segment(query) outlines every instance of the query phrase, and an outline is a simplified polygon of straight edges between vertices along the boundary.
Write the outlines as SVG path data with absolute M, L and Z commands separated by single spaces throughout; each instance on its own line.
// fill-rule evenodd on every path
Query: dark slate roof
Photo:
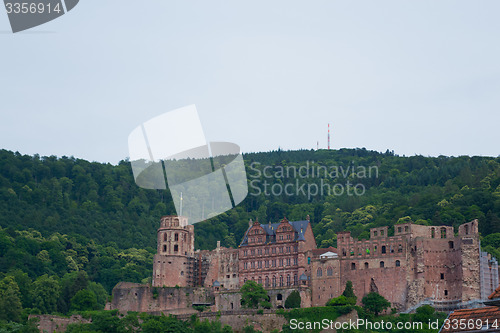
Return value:
M 308 279 L 308 277 L 303 273 L 301 274 L 299 279 L 302 281 L 307 281 Z
M 220 287 L 220 284 L 216 279 L 213 284 L 214 287 Z
M 293 227 L 295 232 L 295 236 L 294 240 L 296 241 L 300 240 L 305 241 L 304 234 L 310 221 L 305 220 L 301 221 L 289 221 L 288 223 Z M 263 228 L 267 235 L 265 244 L 274 243 L 276 242 L 276 230 L 278 226 L 279 226 L 281 222 L 276 223 L 259 224 Z M 246 231 L 240 246 L 244 246 L 248 245 L 248 232 L 251 227 L 249 227 Z M 302 234 L 301 232 L 302 229 Z

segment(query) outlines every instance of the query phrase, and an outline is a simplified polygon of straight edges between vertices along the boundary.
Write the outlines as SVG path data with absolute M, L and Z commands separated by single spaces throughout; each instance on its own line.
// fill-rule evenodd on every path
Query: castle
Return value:
M 282 307 L 287 296 L 295 289 L 301 293 L 302 307 L 323 306 L 329 299 L 341 295 L 347 281 L 352 281 L 359 302 L 367 292 L 376 291 L 390 301 L 393 307 L 401 311 L 409 309 L 426 301 L 449 308 L 470 305 L 488 297 L 499 284 L 497 261 L 485 252 L 481 252 L 477 220 L 460 225 L 457 235 L 450 226 L 427 226 L 408 223 L 395 225 L 392 237 L 388 227 L 371 228 L 369 240 L 359 240 L 351 236 L 350 232 L 337 233 L 337 248 L 317 249 L 309 217 L 302 221 L 289 221 L 285 218 L 277 223 L 261 223 L 251 221 L 238 249 L 221 247 L 219 241 L 215 250 L 194 251 L 194 228 L 183 216 L 163 216 L 157 234 L 157 253 L 154 257 L 152 287 L 120 283 L 114 290 L 114 300 L 111 308 L 133 311 L 154 311 L 177 310 L 199 304 L 212 306 L 214 310 L 236 310 L 240 308 L 239 288 L 248 280 L 253 280 L 263 285 L 267 289 L 273 307 Z M 161 290 L 159 299 L 147 295 L 150 289 Z M 184 287 L 185 295 L 177 290 Z M 135 296 L 131 296 L 131 288 L 135 290 Z

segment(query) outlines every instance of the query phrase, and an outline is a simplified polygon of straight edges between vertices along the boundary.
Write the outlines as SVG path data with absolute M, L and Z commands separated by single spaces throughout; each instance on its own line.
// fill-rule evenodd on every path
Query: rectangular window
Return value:
M 275 258 L 272 262 L 272 267 L 276 267 L 276 261 Z
M 441 280 L 445 279 L 444 278 L 444 273 L 441 273 L 440 276 Z

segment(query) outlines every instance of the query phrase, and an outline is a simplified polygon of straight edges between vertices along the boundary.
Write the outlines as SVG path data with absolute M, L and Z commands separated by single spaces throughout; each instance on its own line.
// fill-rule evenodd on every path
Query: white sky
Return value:
M 331 144 L 332 148 L 359 147 L 381 151 L 388 149 L 407 155 L 500 155 L 500 19 L 500 1 L 415 0 L 321 1 L 249 1 L 81 0 L 78 6 L 63 17 L 25 32 L 12 35 L 5 11 L 0 10 L 0 148 L 31 154 L 69 156 L 114 163 L 128 156 L 127 139 L 130 132 L 140 124 L 162 113 L 190 104 L 196 104 L 208 140 L 238 143 L 244 152 L 292 149 L 326 147 L 327 122 L 333 126 Z

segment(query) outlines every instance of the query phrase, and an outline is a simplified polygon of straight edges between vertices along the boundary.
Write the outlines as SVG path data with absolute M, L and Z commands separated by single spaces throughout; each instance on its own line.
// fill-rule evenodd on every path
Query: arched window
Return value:
M 272 279 L 272 286 L 275 287 L 276 287 L 276 276 L 273 276 Z
M 327 270 L 327 276 L 332 276 L 333 274 L 333 269 L 332 267 L 328 267 Z
M 283 297 L 282 294 L 277 294 L 277 300 L 282 300 Z
M 267 275 L 265 278 L 265 283 L 266 287 L 269 287 L 270 281 L 269 282 L 269 278 Z
M 344 247 L 342 250 L 342 255 L 345 256 L 346 256 L 346 251 Z
M 174 241 L 178 241 L 178 233 L 175 233 L 174 236 Z
M 318 268 L 317 272 L 317 276 L 320 277 L 322 276 L 322 269 L 320 268 Z
M 369 268 L 369 263 L 367 262 L 364 263 L 364 268 L 367 269 Z
M 381 268 L 385 267 L 385 265 L 384 261 L 382 261 L 381 260 L 380 265 Z
M 395 265 L 396 267 L 400 267 L 400 261 L 398 260 L 396 260 Z
M 465 234 L 468 235 L 469 233 L 469 226 L 467 225 L 465 225 Z
M 402 253 L 403 249 L 402 250 L 402 246 L 400 243 L 398 246 L 398 253 Z
M 356 268 L 356 264 L 355 263 L 351 263 L 351 270 L 355 270 Z
M 258 282 L 258 284 L 262 284 L 262 279 L 259 275 Z
M 297 285 L 298 283 L 298 278 L 296 274 L 294 274 L 294 285 Z
M 291 284 L 291 277 L 288 273 L 287 278 L 287 286 L 290 286 Z
M 283 286 L 283 277 L 284 276 L 280 275 L 280 286 Z
M 163 240 L 166 241 L 167 241 L 167 233 L 163 233 Z
M 442 227 L 444 228 L 441 228 L 441 238 L 446 238 L 446 228 Z
M 435 228 L 432 228 L 431 231 L 431 238 L 435 238 Z

